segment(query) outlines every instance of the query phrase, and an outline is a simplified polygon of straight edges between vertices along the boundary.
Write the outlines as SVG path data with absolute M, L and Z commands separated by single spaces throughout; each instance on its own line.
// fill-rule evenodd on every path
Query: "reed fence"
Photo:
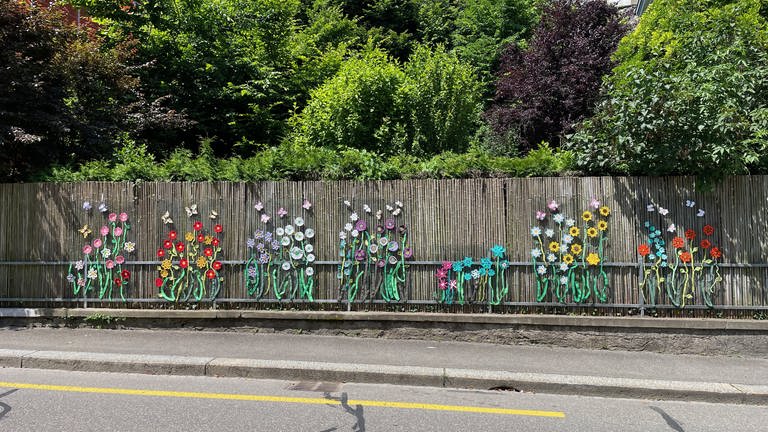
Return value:
M 608 240 L 603 259 L 609 283 L 607 301 L 589 300 L 587 307 L 646 310 L 650 307 L 639 289 L 643 276 L 638 246 L 648 240 L 645 222 L 651 219 L 699 230 L 707 223 L 716 229 L 713 240 L 723 252 L 720 267 L 722 282 L 712 298 L 716 310 L 768 310 L 768 176 L 741 176 L 728 178 L 709 191 L 695 190 L 695 179 L 684 177 L 653 178 L 621 177 L 373 181 L 363 182 L 305 182 L 211 183 L 108 182 L 1 184 L 0 194 L 0 304 L 46 304 L 159 307 L 170 303 L 158 297 L 156 282 L 159 261 L 156 254 L 171 227 L 184 234 L 195 219 L 221 224 L 221 290 L 216 298 L 199 302 L 201 307 L 248 307 L 271 302 L 309 303 L 302 301 L 277 300 L 271 292 L 258 299 L 248 294 L 244 274 L 249 252 L 246 242 L 257 229 L 266 227 L 259 215 L 269 214 L 272 222 L 279 220 L 278 209 L 284 207 L 290 217 L 302 215 L 314 230 L 314 292 L 312 304 L 326 304 L 344 308 L 359 308 L 339 292 L 339 235 L 353 210 L 375 225 L 375 212 L 402 203 L 401 221 L 407 227 L 413 258 L 408 262 L 407 277 L 398 304 L 435 305 L 440 291 L 435 273 L 443 261 L 487 257 L 493 244 L 504 245 L 510 266 L 506 273 L 507 292 L 497 305 L 453 306 L 458 311 L 474 308 L 480 310 L 545 306 L 577 309 L 586 306 L 559 302 L 553 296 L 537 299 L 531 227 L 537 226 L 536 211 L 543 211 L 550 200 L 558 201 L 561 210 L 578 217 L 594 197 L 611 210 Z M 66 276 L 71 263 L 82 258 L 83 237 L 79 230 L 86 224 L 96 232 L 111 211 L 128 213 L 131 226 L 130 239 L 137 247 L 124 266 L 132 272 L 126 299 L 74 294 Z M 695 293 L 688 308 L 704 308 L 701 298 Z M 674 308 L 662 295 L 653 309 Z M 185 208 L 196 203 L 199 214 L 188 217 Z M 175 224 L 166 224 L 160 217 L 167 212 Z M 97 210 L 102 201 L 110 208 L 106 214 Z M 671 211 L 666 217 L 658 214 L 659 206 Z M 305 199 L 312 203 L 311 210 L 302 208 Z M 85 201 L 92 204 L 90 212 L 82 209 Z M 253 207 L 258 201 L 264 204 L 262 212 Z M 215 220 L 208 219 L 212 210 L 219 214 Z M 380 296 L 367 304 L 383 303 Z

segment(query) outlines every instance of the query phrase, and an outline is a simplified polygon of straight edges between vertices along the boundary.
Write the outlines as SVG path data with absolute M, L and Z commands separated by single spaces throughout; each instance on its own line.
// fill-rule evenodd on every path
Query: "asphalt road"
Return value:
M 316 431 L 540 431 L 764 431 L 768 420 L 768 411 L 765 407 L 687 402 L 630 400 L 532 394 L 497 391 L 479 391 L 382 385 L 298 382 L 220 378 L 72 372 L 0 368 L 0 431 L 153 431 Z

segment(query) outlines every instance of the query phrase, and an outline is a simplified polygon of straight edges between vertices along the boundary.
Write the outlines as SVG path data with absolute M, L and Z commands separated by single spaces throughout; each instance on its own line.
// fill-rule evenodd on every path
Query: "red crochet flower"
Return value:
M 702 230 L 705 235 L 709 236 L 713 235 L 714 231 L 714 227 L 708 224 L 704 226 Z
M 700 243 L 701 248 L 706 249 L 710 248 L 711 247 L 711 243 L 709 240 L 705 239 L 703 239 Z
M 680 237 L 675 237 L 674 239 L 673 237 L 672 243 L 671 243 L 673 247 L 678 249 L 683 247 L 684 245 L 684 240 Z
M 642 244 L 638 246 L 638 252 L 641 256 L 645 257 L 646 256 L 650 253 L 650 249 L 648 245 L 646 244 Z
M 202 231 L 203 225 L 201 221 L 195 221 L 193 225 L 193 227 L 195 231 L 200 231 L 201 229 Z
M 696 236 L 696 232 L 692 229 L 689 229 L 685 231 L 685 237 L 689 240 L 693 240 Z
M 717 247 L 712 247 L 714 248 L 710 249 L 710 256 L 715 259 L 718 259 L 722 257 L 722 253 L 720 249 Z

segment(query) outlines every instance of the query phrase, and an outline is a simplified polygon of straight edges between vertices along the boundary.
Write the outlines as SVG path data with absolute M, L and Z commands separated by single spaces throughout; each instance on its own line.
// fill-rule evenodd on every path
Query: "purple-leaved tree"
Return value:
M 541 20 L 526 49 L 514 43 L 507 46 L 501 56 L 495 99 L 484 115 L 495 135 L 508 145 L 517 146 L 521 152 L 527 152 L 543 141 L 558 147 L 560 136 L 569 132 L 574 124 L 592 113 L 599 95 L 602 77 L 611 70 L 613 64 L 610 58 L 620 40 L 629 28 L 628 18 L 615 7 L 604 0 L 554 0 L 543 8 Z

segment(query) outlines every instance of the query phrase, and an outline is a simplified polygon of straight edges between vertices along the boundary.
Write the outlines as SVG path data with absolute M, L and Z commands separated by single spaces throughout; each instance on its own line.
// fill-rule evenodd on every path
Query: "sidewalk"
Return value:
M 160 374 L 195 375 L 347 382 L 365 382 L 488 389 L 497 387 L 533 392 L 658 399 L 676 399 L 768 405 L 768 359 L 713 356 L 676 355 L 641 352 L 601 351 L 549 347 L 496 345 L 476 343 L 354 338 L 342 337 L 232 332 L 198 332 L 187 330 L 116 330 L 33 328 L 0 329 L 0 366 L 11 367 Z

